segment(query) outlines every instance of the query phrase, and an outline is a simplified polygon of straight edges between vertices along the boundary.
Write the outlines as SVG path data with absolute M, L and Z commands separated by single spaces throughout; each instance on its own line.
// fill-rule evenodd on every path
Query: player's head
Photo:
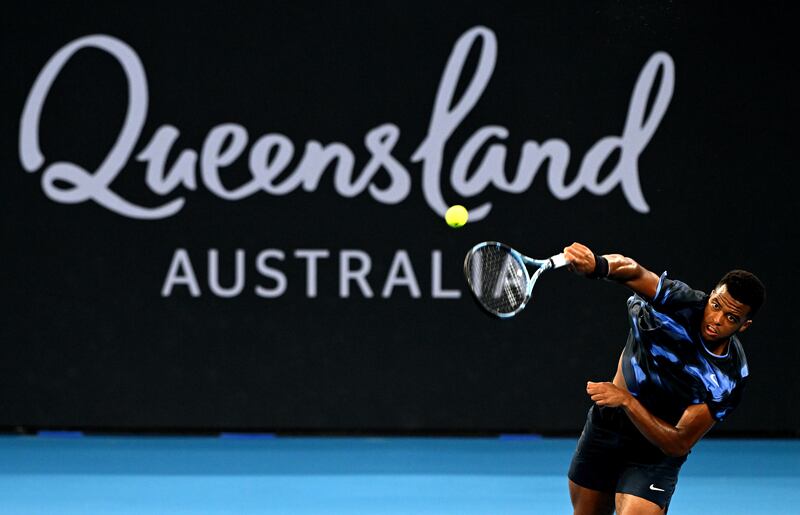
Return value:
M 762 282 L 753 274 L 744 270 L 731 270 L 723 276 L 715 289 L 725 285 L 727 290 L 734 299 L 749 307 L 748 319 L 752 320 L 765 301 L 766 299 L 766 289 Z
M 705 308 L 701 330 L 704 338 L 708 341 L 718 341 L 727 339 L 736 332 L 742 332 L 750 326 L 755 315 L 763 304 L 766 298 L 766 291 L 762 282 L 752 273 L 742 270 L 732 270 L 724 275 L 711 293 Z

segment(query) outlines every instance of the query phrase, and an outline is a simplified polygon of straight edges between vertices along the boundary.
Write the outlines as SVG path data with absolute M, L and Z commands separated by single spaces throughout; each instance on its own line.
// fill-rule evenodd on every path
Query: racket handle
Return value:
M 551 257 L 550 260 L 552 264 L 552 268 L 560 268 L 568 264 L 567 260 L 563 253 L 561 253 Z

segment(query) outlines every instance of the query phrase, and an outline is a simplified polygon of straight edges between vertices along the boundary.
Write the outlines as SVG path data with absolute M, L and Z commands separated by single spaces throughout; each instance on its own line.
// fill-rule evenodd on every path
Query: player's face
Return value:
M 701 329 L 702 338 L 709 342 L 723 341 L 735 333 L 745 331 L 752 322 L 748 317 L 751 307 L 736 300 L 728 293 L 726 285 L 722 285 L 712 292 L 705 308 Z

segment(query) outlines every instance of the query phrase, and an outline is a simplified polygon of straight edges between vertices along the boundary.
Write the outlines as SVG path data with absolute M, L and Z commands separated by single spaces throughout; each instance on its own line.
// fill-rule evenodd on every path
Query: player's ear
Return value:
M 752 321 L 751 319 L 747 319 L 738 330 L 739 333 L 743 332 L 752 325 Z

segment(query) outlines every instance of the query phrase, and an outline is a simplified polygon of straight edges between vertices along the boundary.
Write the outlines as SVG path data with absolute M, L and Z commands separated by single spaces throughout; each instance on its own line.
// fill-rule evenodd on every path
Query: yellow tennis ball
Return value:
M 448 225 L 455 228 L 460 227 L 466 224 L 468 220 L 468 211 L 464 206 L 460 205 L 454 205 L 447 209 L 445 215 L 445 219 Z

